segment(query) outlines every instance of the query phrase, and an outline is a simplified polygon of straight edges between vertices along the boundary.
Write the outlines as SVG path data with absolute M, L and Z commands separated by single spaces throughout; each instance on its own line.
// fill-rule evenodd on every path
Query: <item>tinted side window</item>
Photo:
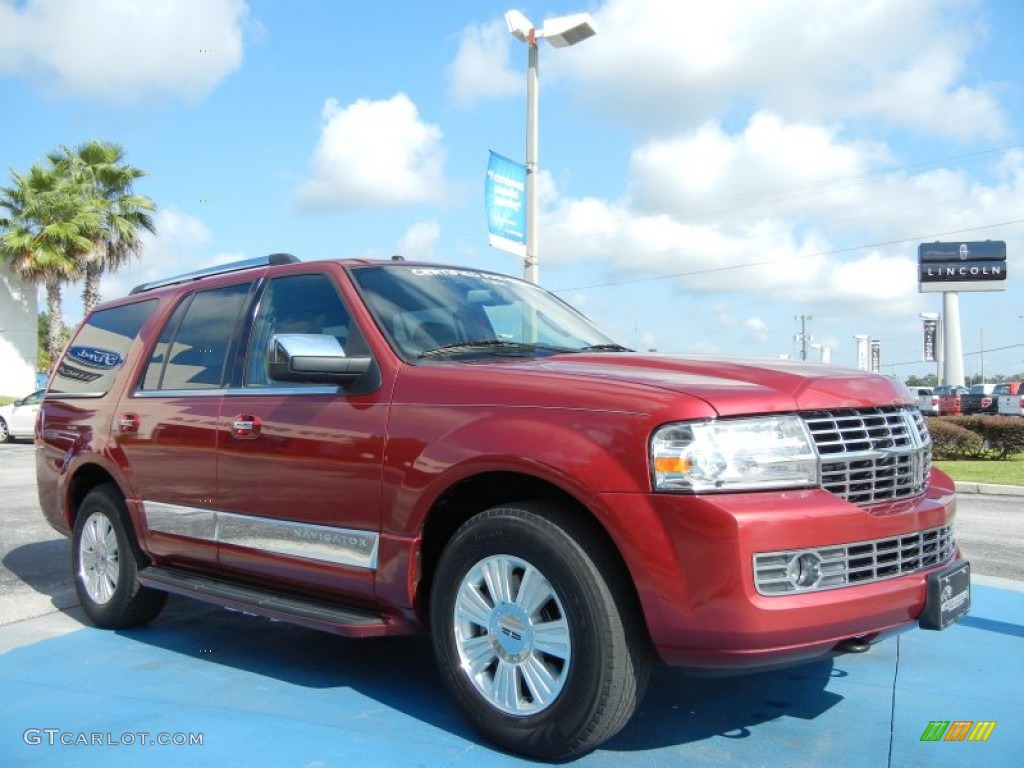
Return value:
M 69 394 L 105 394 L 112 384 L 142 326 L 156 307 L 156 300 L 147 300 L 93 312 L 84 323 L 68 348 L 58 367 L 49 389 L 50 393 Z
M 246 283 L 198 292 L 177 308 L 164 328 L 150 356 L 142 382 L 142 390 L 181 390 L 218 388 L 223 386 L 225 362 L 236 334 L 239 316 L 246 302 L 252 284 Z
M 270 280 L 261 298 L 250 341 L 245 374 L 245 385 L 249 387 L 262 387 L 275 385 L 267 373 L 266 358 L 270 342 L 274 334 L 322 334 L 336 337 L 348 356 L 361 356 L 369 353 L 357 326 L 351 322 L 350 315 L 330 279 L 324 274 L 303 274 L 275 278 Z M 286 386 L 298 386 L 290 382 Z

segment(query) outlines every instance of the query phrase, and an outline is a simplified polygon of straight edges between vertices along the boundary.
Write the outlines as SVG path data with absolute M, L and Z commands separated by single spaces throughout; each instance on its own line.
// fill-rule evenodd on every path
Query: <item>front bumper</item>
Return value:
M 779 595 L 759 595 L 754 583 L 755 554 L 896 537 L 951 524 L 955 515 L 954 482 L 936 469 L 927 492 L 915 499 L 861 508 L 821 490 L 710 495 L 642 494 L 603 494 L 595 500 L 596 510 L 618 544 L 636 586 L 653 642 L 662 658 L 672 665 L 719 668 L 751 668 L 810 659 L 830 652 L 840 642 L 854 637 L 870 639 L 915 622 L 925 606 L 927 575 L 958 557 L 957 546 L 944 562 L 903 575 L 851 586 Z

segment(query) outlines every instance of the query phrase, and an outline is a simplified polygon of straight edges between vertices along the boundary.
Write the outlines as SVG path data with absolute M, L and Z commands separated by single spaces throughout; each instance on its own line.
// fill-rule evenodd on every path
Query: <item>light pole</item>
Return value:
M 527 100 L 526 155 L 526 246 L 524 276 L 527 281 L 537 283 L 539 279 L 539 263 L 537 233 L 537 207 L 535 186 L 536 182 L 538 145 L 538 40 L 543 37 L 554 47 L 568 47 L 595 35 L 597 30 L 592 18 L 586 13 L 546 19 L 540 29 L 535 28 L 532 22 L 519 10 L 510 10 L 504 15 L 508 30 L 517 40 L 528 44 Z

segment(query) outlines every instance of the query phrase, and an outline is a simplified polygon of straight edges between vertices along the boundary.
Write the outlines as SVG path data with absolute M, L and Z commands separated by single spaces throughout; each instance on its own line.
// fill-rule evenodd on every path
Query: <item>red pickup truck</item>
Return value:
M 962 398 L 970 392 L 966 387 L 946 385 L 935 387 L 932 394 L 938 396 L 937 415 L 959 415 L 962 411 Z
M 799 662 L 842 651 L 863 651 L 884 634 L 914 626 L 942 629 L 970 607 L 970 573 L 954 537 L 955 484 L 932 464 L 929 431 L 906 387 L 882 376 L 809 363 L 639 354 L 623 348 L 559 298 L 521 280 L 477 269 L 397 261 L 301 261 L 279 254 L 138 286 L 129 296 L 102 304 L 86 317 L 58 362 L 36 424 L 38 489 L 42 511 L 54 528 L 72 539 L 73 578 L 82 607 L 98 627 L 119 628 L 153 621 L 170 592 L 355 638 L 429 631 L 444 683 L 471 723 L 496 745 L 534 757 L 563 760 L 594 748 L 624 727 L 641 701 L 655 654 L 670 664 L 730 670 Z

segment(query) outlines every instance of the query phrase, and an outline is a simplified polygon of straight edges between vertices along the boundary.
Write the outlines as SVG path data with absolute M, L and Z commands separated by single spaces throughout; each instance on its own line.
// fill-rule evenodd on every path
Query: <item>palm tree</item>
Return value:
M 62 322 L 62 285 L 82 277 L 84 257 L 94 248 L 102 220 L 100 208 L 92 198 L 82 195 L 80 187 L 54 169 L 34 164 L 24 176 L 12 170 L 13 186 L 0 188 L 0 260 L 8 262 L 12 272 L 19 277 L 45 286 L 48 313 L 51 319 L 47 345 L 51 358 L 56 360 L 61 350 Z
M 132 186 L 135 181 L 146 176 L 146 172 L 125 162 L 125 152 L 117 143 L 91 140 L 72 150 L 65 146 L 48 156 L 55 170 L 80 186 L 84 194 L 91 196 L 101 211 L 101 223 L 94 247 L 83 258 L 84 282 L 82 296 L 84 313 L 88 313 L 99 300 L 99 280 L 103 272 L 114 272 L 142 253 L 140 231 L 145 230 L 154 234 L 156 230 L 151 213 L 156 210 L 156 205 L 148 196 L 133 194 Z

